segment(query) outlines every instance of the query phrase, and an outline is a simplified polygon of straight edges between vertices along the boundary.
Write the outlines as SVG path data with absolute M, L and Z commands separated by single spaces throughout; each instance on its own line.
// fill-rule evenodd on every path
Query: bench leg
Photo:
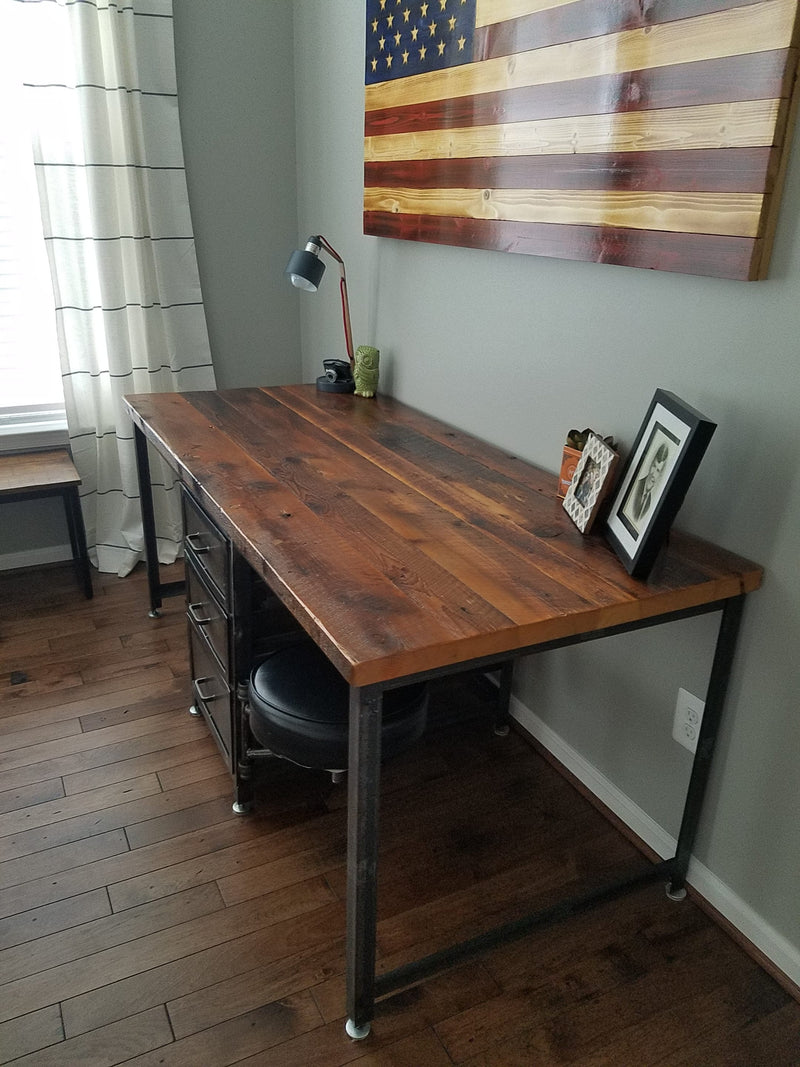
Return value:
M 80 502 L 79 492 L 77 486 L 72 486 L 64 490 L 63 495 L 67 522 L 73 557 L 79 582 L 82 585 L 86 599 L 92 599 L 93 593 L 91 570 L 85 532 L 85 527 Z

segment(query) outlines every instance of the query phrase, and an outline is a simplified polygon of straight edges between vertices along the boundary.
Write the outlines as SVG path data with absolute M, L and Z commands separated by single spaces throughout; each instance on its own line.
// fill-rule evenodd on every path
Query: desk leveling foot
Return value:
M 360 1027 L 356 1026 L 352 1019 L 348 1018 L 346 1022 L 345 1029 L 348 1036 L 354 1040 L 362 1040 L 368 1036 L 371 1028 L 371 1024 L 367 1023 Z

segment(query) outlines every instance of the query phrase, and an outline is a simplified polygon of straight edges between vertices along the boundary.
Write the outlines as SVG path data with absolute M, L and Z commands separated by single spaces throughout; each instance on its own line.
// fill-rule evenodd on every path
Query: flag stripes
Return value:
M 377 135 L 487 125 L 499 122 L 509 123 L 579 115 L 616 113 L 693 105 L 700 99 L 707 104 L 733 102 L 742 99 L 742 86 L 747 86 L 748 100 L 779 98 L 789 96 L 786 74 L 789 56 L 786 48 L 690 64 L 683 64 L 611 75 L 583 78 L 567 82 L 527 86 L 511 90 L 369 110 L 365 114 L 365 134 L 367 138 Z
M 364 216 L 365 232 L 383 236 L 417 241 L 636 267 L 679 272 L 733 279 L 746 277 L 752 253 L 752 242 L 741 238 L 626 229 L 608 226 L 590 226 L 542 224 L 526 224 L 515 222 L 366 211 Z
M 768 222 L 797 63 L 797 0 L 655 0 L 644 9 L 638 0 L 599 5 L 595 0 L 476 0 L 472 62 L 365 86 L 365 233 L 615 262 L 630 254 L 636 265 L 746 279 L 766 270 Z M 437 0 L 445 15 L 449 3 L 458 12 L 458 0 Z M 696 235 L 680 248 L 680 235 Z
M 374 188 L 405 189 L 465 188 L 492 189 L 516 188 L 543 189 L 627 190 L 737 192 L 760 193 L 770 153 L 770 148 L 742 148 L 724 151 L 708 150 L 659 152 L 655 166 L 653 153 L 637 151 L 463 159 L 402 160 L 365 163 L 365 200 L 373 197 Z

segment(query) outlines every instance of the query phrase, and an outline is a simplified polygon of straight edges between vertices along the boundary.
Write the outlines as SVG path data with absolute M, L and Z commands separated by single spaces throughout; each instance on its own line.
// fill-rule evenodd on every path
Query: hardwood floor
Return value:
M 354 1044 L 343 1033 L 345 790 L 321 775 L 278 763 L 264 768 L 256 813 L 240 818 L 231 812 L 231 784 L 204 724 L 189 717 L 185 620 L 180 599 L 168 600 L 161 620 L 147 617 L 144 575 L 94 575 L 95 599 L 85 602 L 68 567 L 0 574 L 0 1062 L 18 1065 L 187 1065 L 308 1065 L 518 1067 L 555 1064 L 693 1067 L 800 1065 L 800 1006 L 689 900 L 676 905 L 655 885 L 506 946 L 383 1001 L 369 1040 Z M 610 866 L 648 862 L 519 736 L 496 739 L 482 719 L 438 726 L 415 751 L 387 765 L 383 777 L 379 966 L 391 966 L 518 914 Z M 434 710 L 442 716 L 464 693 L 440 693 Z

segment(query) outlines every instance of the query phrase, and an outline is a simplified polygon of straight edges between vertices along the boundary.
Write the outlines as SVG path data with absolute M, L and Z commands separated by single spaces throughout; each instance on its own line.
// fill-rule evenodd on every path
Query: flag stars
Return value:
M 418 0 L 369 0 L 370 14 L 377 12 L 377 16 L 368 18 L 366 22 L 368 40 L 367 57 L 367 78 L 369 82 L 406 76 L 422 70 L 436 70 L 463 63 L 470 58 L 472 46 L 472 30 L 460 12 L 460 6 L 467 6 L 469 12 L 473 8 L 464 0 Z

